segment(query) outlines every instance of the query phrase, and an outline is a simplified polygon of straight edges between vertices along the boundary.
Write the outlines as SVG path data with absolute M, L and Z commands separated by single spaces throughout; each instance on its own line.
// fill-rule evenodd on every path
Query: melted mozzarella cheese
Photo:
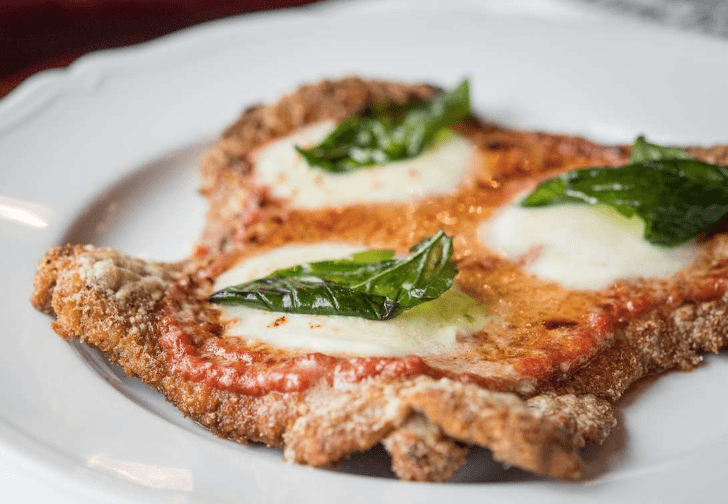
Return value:
M 511 260 L 523 262 L 526 270 L 543 278 L 556 281 L 568 288 L 587 290 L 598 290 L 619 279 L 644 278 L 661 278 L 669 276 L 692 263 L 696 257 L 697 245 L 693 242 L 670 248 L 653 245 L 643 239 L 644 224 L 638 217 L 628 219 L 609 207 L 593 207 L 577 204 L 566 204 L 551 207 L 525 208 L 515 205 L 511 205 L 501 210 L 479 226 L 479 238 L 485 245 Z
M 223 313 L 223 320 L 230 321 L 225 336 L 237 336 L 252 340 L 263 341 L 278 347 L 328 353 L 346 353 L 367 356 L 400 356 L 412 354 L 423 355 L 447 351 L 455 346 L 458 335 L 470 334 L 482 328 L 485 322 L 485 311 L 470 297 L 454 287 L 437 299 L 417 306 L 390 320 L 376 321 L 344 316 L 320 316 L 271 312 L 239 306 L 219 306 Z M 322 243 L 314 245 L 284 247 L 246 260 L 217 278 L 215 285 L 216 290 L 266 276 L 275 270 L 306 262 L 340 258 L 362 250 L 352 246 L 338 243 Z
M 273 196 L 288 199 L 292 208 L 316 208 L 365 203 L 406 200 L 413 197 L 448 193 L 460 185 L 466 172 L 473 163 L 474 147 L 471 141 L 458 135 L 453 135 L 437 142 L 414 159 L 365 168 L 344 174 L 333 174 L 317 168 L 311 168 L 295 149 L 294 146 L 309 147 L 318 144 L 334 130 L 335 122 L 323 122 L 308 127 L 289 136 L 266 145 L 255 155 L 255 166 L 259 182 L 271 187 Z

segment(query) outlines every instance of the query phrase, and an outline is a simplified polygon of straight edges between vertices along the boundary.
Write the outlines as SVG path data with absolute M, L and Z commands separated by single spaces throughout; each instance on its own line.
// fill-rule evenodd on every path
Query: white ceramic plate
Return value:
M 494 464 L 485 451 L 476 452 L 452 485 L 408 484 L 391 479 L 382 453 L 355 457 L 338 472 L 282 465 L 279 451 L 218 440 L 181 415 L 152 392 L 106 363 L 98 354 L 53 336 L 47 317 L 35 312 L 27 302 L 36 261 L 50 244 L 72 241 L 112 246 L 133 254 L 172 260 L 186 256 L 201 228 L 205 205 L 195 193 L 197 157 L 221 129 L 249 104 L 273 98 L 303 82 L 346 74 L 431 81 L 450 87 L 465 75 L 472 79 L 475 108 L 481 115 L 509 125 L 584 134 L 603 141 L 628 142 L 644 131 L 654 140 L 681 143 L 728 143 L 728 44 L 604 17 L 569 4 L 545 0 L 488 7 L 462 0 L 441 3 L 423 1 L 343 3 L 217 22 L 135 48 L 89 55 L 63 72 L 47 72 L 32 78 L 0 103 L 0 228 L 2 243 L 0 306 L 4 328 L 0 361 L 0 493 L 6 502 L 297 502 L 344 501 L 350 503 L 629 501 L 681 502 L 723 500 L 728 488 L 723 469 L 728 466 L 728 397 L 723 393 L 728 377 L 728 361 L 719 355 L 692 373 L 676 373 L 642 386 L 623 400 L 620 426 L 603 448 L 587 448 L 589 478 L 576 484 L 548 481 Z

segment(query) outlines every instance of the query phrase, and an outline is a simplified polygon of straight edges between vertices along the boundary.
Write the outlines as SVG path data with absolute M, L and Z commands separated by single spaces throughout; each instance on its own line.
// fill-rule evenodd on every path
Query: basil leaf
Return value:
M 452 258 L 452 239 L 441 231 L 423 240 L 410 249 L 411 255 L 403 258 L 394 258 L 394 252 L 378 250 L 358 253 L 348 258 L 302 264 L 289 268 L 277 270 L 267 277 L 217 291 L 208 299 L 214 303 L 239 305 L 270 311 L 308 314 L 353 316 L 375 320 L 385 320 L 395 317 L 407 309 L 437 298 L 451 287 L 458 269 Z
M 626 217 L 639 216 L 645 223 L 644 238 L 652 244 L 667 246 L 674 246 L 700 235 L 714 231 L 719 222 L 728 212 L 728 168 L 695 160 L 682 150 L 650 144 L 641 137 L 634 144 L 631 163 L 620 167 L 599 167 L 569 171 L 542 183 L 520 204 L 526 207 L 540 206 L 569 202 L 610 205 Z
M 681 149 L 670 147 L 661 146 L 647 142 L 644 136 L 639 136 L 635 141 L 632 147 L 630 161 L 633 162 L 645 162 L 666 159 L 693 159 L 688 153 Z
M 224 289 L 213 294 L 210 298 L 211 302 L 230 305 L 240 305 L 267 311 L 319 315 L 353 316 L 375 320 L 384 320 L 394 317 L 403 311 L 404 307 L 385 297 L 355 291 L 350 288 L 331 282 L 305 278 L 267 277 Z
M 392 103 L 376 103 L 362 116 L 356 115 L 344 120 L 320 145 L 307 149 L 296 146 L 296 149 L 311 167 L 319 168 L 332 173 L 345 173 L 369 166 L 416 157 L 433 142 L 438 132 L 453 125 L 457 121 L 470 115 L 469 80 L 464 80 L 450 92 L 440 94 L 428 102 L 412 101 L 404 105 Z

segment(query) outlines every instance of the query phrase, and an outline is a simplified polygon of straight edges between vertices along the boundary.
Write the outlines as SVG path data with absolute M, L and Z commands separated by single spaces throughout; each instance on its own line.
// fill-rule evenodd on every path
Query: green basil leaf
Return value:
M 660 160 L 665 159 L 692 159 L 690 155 L 682 149 L 657 145 L 647 142 L 644 136 L 639 136 L 635 141 L 632 147 L 630 161 L 633 162 L 643 162 Z
M 645 222 L 644 238 L 655 245 L 674 246 L 706 233 L 714 231 L 719 222 L 728 212 L 728 168 L 695 160 L 682 150 L 650 144 L 641 137 L 635 142 L 631 163 L 620 167 L 599 167 L 569 171 L 542 183 L 527 197 L 521 202 L 522 206 L 530 207 L 572 202 L 609 205 L 627 217 L 638 216 Z
M 450 92 L 442 93 L 428 101 L 412 101 L 403 105 L 392 103 L 375 103 L 363 116 L 355 115 L 345 120 L 319 145 L 306 149 L 297 146 L 296 149 L 311 167 L 319 168 L 332 173 L 345 173 L 369 166 L 417 157 L 428 145 L 432 144 L 438 132 L 471 114 L 468 80 L 464 80 Z
M 385 297 L 359 292 L 338 284 L 315 279 L 280 277 L 266 277 L 243 284 L 226 288 L 215 293 L 210 297 L 210 301 L 218 304 L 239 305 L 267 311 L 319 315 L 353 316 L 375 320 L 384 320 L 392 318 L 403 311 L 404 307 Z
M 395 317 L 407 309 L 437 298 L 450 288 L 458 269 L 452 258 L 452 239 L 441 231 L 423 240 L 410 249 L 411 254 L 402 258 L 394 258 L 394 252 L 387 250 L 364 251 L 343 259 L 307 263 L 289 268 L 277 270 L 267 277 L 217 291 L 210 298 L 210 302 L 239 305 L 270 311 L 311 314 L 353 316 L 375 320 L 385 320 Z

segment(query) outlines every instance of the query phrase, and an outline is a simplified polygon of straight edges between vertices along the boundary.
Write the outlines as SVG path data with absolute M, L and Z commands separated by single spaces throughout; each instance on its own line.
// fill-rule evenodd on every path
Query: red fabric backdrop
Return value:
M 227 16 L 255 11 L 298 6 L 317 0 L 84 0 L 3 0 L 0 9 L 0 97 L 4 96 L 25 78 L 41 69 L 65 66 L 85 53 L 94 50 L 133 44 L 154 38 L 191 25 Z

